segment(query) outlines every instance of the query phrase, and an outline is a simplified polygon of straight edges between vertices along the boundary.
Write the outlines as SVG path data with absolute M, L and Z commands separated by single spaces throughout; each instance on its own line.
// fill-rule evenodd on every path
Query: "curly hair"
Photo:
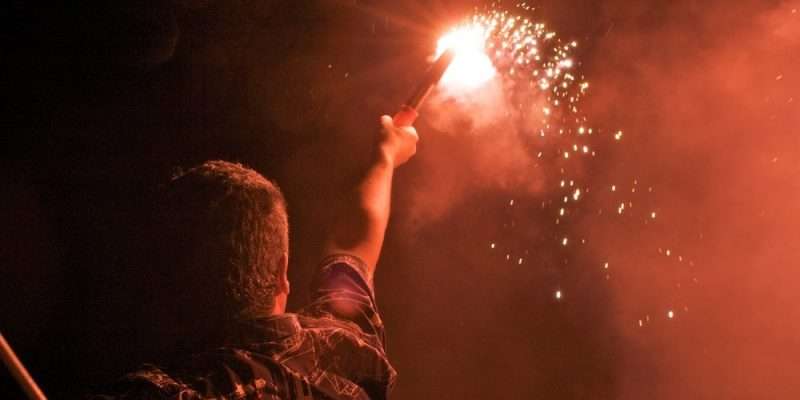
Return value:
M 274 308 L 276 291 L 289 246 L 286 202 L 278 186 L 255 171 L 240 164 L 223 161 L 208 161 L 174 177 L 166 188 L 162 222 L 171 265 L 162 275 L 173 294 L 182 304 L 201 309 L 214 321 L 246 320 L 270 315 Z

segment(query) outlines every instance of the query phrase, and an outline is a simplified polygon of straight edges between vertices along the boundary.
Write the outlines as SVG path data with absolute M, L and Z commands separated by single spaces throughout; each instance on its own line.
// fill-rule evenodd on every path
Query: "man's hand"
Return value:
M 419 137 L 414 127 L 410 126 L 404 127 L 397 127 L 390 116 L 385 115 L 380 118 L 382 127 L 379 148 L 379 152 L 381 159 L 387 161 L 395 168 L 407 162 L 416 152 L 416 147 Z

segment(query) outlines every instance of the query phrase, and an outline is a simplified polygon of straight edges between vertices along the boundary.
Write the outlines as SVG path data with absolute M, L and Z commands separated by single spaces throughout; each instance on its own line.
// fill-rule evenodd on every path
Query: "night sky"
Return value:
M 578 131 L 554 140 L 538 140 L 539 124 L 526 110 L 511 117 L 500 107 L 480 107 L 488 96 L 433 97 L 416 125 L 421 137 L 417 156 L 396 174 L 391 225 L 376 277 L 377 300 L 387 328 L 389 358 L 400 372 L 394 398 L 513 399 L 800 399 L 797 365 L 800 350 L 800 182 L 800 0 L 626 1 L 544 0 L 522 10 L 511 3 L 496 6 L 545 25 L 565 43 L 578 43 L 572 53 L 576 74 L 590 84 L 579 108 L 594 136 L 581 140 L 593 151 L 571 150 Z M 461 1 L 192 1 L 136 2 L 124 0 L 110 5 L 6 5 L 3 88 L 6 95 L 2 176 L 0 329 L 52 399 L 70 396 L 111 381 L 153 357 L 156 339 L 147 336 L 143 266 L 159 265 L 150 248 L 160 235 L 150 219 L 159 188 L 179 169 L 212 158 L 243 162 L 278 182 L 287 197 L 291 224 L 290 309 L 300 308 L 331 214 L 368 160 L 380 114 L 392 114 L 423 73 L 440 34 L 489 3 Z M 535 87 L 522 96 L 538 108 L 543 99 Z M 21 397 L 5 374 L 0 391 Z

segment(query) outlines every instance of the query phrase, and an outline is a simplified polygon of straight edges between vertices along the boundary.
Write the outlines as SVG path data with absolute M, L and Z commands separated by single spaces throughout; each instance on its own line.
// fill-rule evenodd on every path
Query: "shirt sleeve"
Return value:
M 367 266 L 363 261 L 352 255 L 341 254 L 327 257 L 322 262 L 316 271 L 311 290 L 311 303 L 303 312 L 308 315 L 321 318 L 332 318 L 347 323 L 352 323 L 363 333 L 376 338 L 381 348 L 384 346 L 385 336 L 383 324 L 379 315 L 375 300 L 373 287 L 366 277 Z

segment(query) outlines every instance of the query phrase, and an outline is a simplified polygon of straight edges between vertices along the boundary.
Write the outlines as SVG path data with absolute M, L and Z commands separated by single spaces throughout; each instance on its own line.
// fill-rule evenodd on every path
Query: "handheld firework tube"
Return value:
M 452 49 L 448 49 L 441 54 L 425 74 L 424 78 L 398 112 L 393 116 L 393 121 L 396 126 L 411 126 L 419 115 L 417 111 L 427 97 L 432 89 L 439 81 L 453 60 L 455 54 Z

